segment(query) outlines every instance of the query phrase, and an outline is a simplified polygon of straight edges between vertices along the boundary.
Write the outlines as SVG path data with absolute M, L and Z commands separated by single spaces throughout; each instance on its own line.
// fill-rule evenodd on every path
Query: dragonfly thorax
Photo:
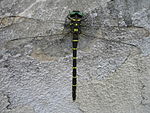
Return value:
M 70 28 L 72 33 L 80 34 L 81 32 L 81 22 L 83 19 L 83 14 L 79 11 L 72 11 L 67 17 L 70 21 Z
M 81 21 L 71 21 L 70 24 L 70 29 L 72 33 L 80 34 L 81 32 Z

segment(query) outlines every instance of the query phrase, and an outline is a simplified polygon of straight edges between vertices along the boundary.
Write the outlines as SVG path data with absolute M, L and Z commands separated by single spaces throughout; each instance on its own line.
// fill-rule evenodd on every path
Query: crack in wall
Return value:
M 146 100 L 147 100 L 143 94 L 143 91 L 146 86 L 140 79 L 139 81 L 141 85 L 140 90 L 140 94 L 141 98 L 140 105 L 146 106 L 147 104 L 143 102 Z
M 81 106 L 80 108 L 81 104 L 80 102 L 77 102 L 78 108 L 81 112 L 82 113 L 86 113 L 86 111 L 82 110 Z
M 7 109 L 11 110 L 12 109 L 11 106 L 12 105 L 9 94 L 4 94 L 7 98 L 7 102 L 10 103 L 6 106 L 6 110 Z
M 85 113 L 85 111 L 84 111 L 79 107 L 77 108 L 83 113 Z

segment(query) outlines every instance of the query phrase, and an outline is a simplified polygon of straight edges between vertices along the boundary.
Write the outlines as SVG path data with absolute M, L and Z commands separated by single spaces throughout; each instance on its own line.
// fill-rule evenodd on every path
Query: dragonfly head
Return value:
M 69 13 L 68 18 L 68 19 L 73 20 L 79 21 L 80 20 L 81 21 L 84 15 L 82 12 L 73 10 L 73 11 Z

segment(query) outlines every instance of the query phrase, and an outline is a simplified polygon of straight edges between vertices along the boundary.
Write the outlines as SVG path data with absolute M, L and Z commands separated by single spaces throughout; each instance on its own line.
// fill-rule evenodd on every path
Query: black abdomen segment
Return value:
M 72 46 L 73 54 L 73 58 L 72 56 L 73 62 L 73 68 L 72 66 L 73 70 L 72 81 L 72 98 L 74 102 L 76 99 L 76 93 L 77 79 L 77 50 L 78 38 L 78 34 L 73 34 Z

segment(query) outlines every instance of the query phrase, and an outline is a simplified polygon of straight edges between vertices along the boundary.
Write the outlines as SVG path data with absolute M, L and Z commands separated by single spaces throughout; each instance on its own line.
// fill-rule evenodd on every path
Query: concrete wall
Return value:
M 150 113 L 150 43 L 150 4 L 149 0 L 72 0 L 74 1 L 66 0 L 1 0 L 0 3 L 0 80 L 0 113 Z M 72 102 L 71 92 L 72 78 L 72 65 L 71 36 L 48 36 L 52 33 L 60 33 L 63 28 L 63 24 L 67 14 L 73 10 L 79 10 L 89 15 L 89 17 L 90 25 L 96 23 L 95 29 L 91 27 L 86 32 L 95 37 L 87 36 L 81 36 L 79 41 L 78 60 L 78 73 L 77 96 L 77 100 Z M 13 15 L 17 17 L 8 17 Z

